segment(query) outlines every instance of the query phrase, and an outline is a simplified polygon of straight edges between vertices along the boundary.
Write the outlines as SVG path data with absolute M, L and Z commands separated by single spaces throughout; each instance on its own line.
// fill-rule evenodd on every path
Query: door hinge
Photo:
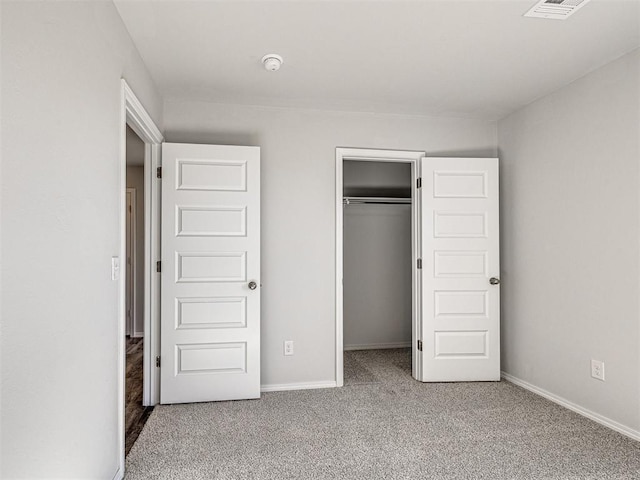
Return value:
M 417 347 L 418 351 L 422 351 L 423 349 L 423 342 L 420 340 L 418 340 L 417 343 Z
M 422 186 L 422 178 L 420 177 L 418 178 L 417 179 L 417 187 L 419 190 Z
M 418 269 L 422 269 L 422 260 L 423 259 L 419 258 L 417 260 L 417 267 Z
M 156 264 L 156 271 L 157 273 L 161 273 L 161 261 L 157 261 Z
M 156 174 L 157 178 L 160 179 L 162 178 L 162 167 L 157 167 Z
M 155 366 L 159 368 L 161 364 L 161 358 L 160 356 L 156 356 L 155 362 Z

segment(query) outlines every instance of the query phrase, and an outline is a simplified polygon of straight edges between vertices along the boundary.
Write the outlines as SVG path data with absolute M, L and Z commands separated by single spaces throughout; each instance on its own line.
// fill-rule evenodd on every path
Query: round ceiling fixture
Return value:
M 280 68 L 283 63 L 283 59 L 280 55 L 276 54 L 267 54 L 262 58 L 262 62 L 266 70 L 271 71 L 276 71 Z

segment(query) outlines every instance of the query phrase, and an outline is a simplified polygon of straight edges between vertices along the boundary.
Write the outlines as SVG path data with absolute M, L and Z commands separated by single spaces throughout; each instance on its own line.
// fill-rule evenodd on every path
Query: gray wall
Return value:
M 353 349 L 405 343 L 409 346 L 412 338 L 412 260 L 411 237 L 411 205 L 396 205 L 352 204 L 344 207 L 344 274 L 343 278 L 344 306 L 344 349 Z
M 261 146 L 262 218 L 262 384 L 267 385 L 335 381 L 335 148 L 339 146 L 418 150 L 426 150 L 430 155 L 496 156 L 496 123 L 460 119 L 394 115 L 382 115 L 171 101 L 166 101 L 164 108 L 167 141 Z M 295 356 L 283 356 L 283 340 L 295 341 Z
M 637 50 L 507 117 L 499 122 L 499 155 L 501 159 L 503 342 L 503 369 L 508 373 L 635 430 L 640 430 L 640 360 L 639 263 L 640 55 Z M 590 359 L 605 361 L 606 383 L 590 378 Z
M 350 204 L 343 208 L 344 214 L 344 268 L 343 284 L 344 294 L 344 349 L 353 349 L 396 344 L 410 344 L 412 337 L 412 264 L 411 237 L 411 205 Z M 410 197 L 412 184 L 410 163 L 355 161 L 343 161 L 344 196 L 366 196 L 383 197 L 387 196 Z
M 1 478 L 113 478 L 118 468 L 117 390 L 118 286 L 110 277 L 110 258 L 119 253 L 120 185 L 119 153 L 121 108 L 120 78 L 125 77 L 157 123 L 162 117 L 162 102 L 113 4 L 109 1 L 81 2 L 2 2 L 2 102 L 1 191 L 2 272 L 1 405 Z
M 135 233 L 136 249 L 135 267 L 136 271 L 136 283 L 135 287 L 136 295 L 136 312 L 132 335 L 136 336 L 143 336 L 144 332 L 144 251 L 145 233 L 144 216 L 145 212 L 144 208 L 144 167 L 131 167 L 127 166 L 126 173 L 127 188 L 136 188 L 136 229 Z
M 353 161 L 346 160 L 343 164 L 343 173 L 344 195 L 349 196 L 378 196 L 411 197 L 411 163 L 391 162 Z

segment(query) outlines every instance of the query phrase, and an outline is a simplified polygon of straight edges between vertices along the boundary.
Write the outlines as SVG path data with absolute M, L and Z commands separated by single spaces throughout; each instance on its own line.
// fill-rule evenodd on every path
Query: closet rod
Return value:
M 411 204 L 413 199 L 409 198 L 403 198 L 381 197 L 343 197 L 343 205 L 358 204 Z

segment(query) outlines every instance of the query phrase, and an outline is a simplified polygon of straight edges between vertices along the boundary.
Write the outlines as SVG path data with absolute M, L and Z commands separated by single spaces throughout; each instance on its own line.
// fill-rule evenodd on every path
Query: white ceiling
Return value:
M 497 119 L 565 85 L 640 45 L 640 0 L 594 0 L 565 21 L 526 18 L 522 16 L 538 0 L 310 1 L 306 0 L 284 1 L 160 1 L 114 0 L 135 43 L 165 99 L 185 99 L 217 102 L 362 111 L 456 116 Z M 284 66 L 276 73 L 264 71 L 259 60 L 265 53 L 278 53 L 284 57 Z

